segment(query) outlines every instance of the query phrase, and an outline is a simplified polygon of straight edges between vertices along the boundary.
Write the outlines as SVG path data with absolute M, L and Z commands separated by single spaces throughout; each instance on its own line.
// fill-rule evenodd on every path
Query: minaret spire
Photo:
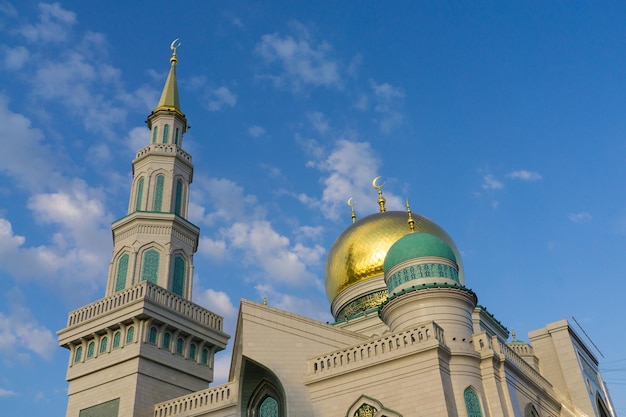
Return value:
M 182 45 L 178 38 L 171 43 L 170 47 L 173 52 L 170 61 L 171 65 L 169 73 L 157 107 L 154 111 L 162 109 L 173 109 L 180 112 L 180 106 L 176 75 L 176 67 L 178 60 L 176 50 Z
M 386 201 L 384 197 L 383 198 L 382 187 L 386 184 L 384 183 L 380 185 L 377 184 L 377 180 L 380 179 L 380 175 L 373 179 L 372 185 L 373 187 L 378 190 L 378 194 L 379 198 L 378 197 L 379 211 L 382 213 L 386 212 L 386 211 L 385 205 Z

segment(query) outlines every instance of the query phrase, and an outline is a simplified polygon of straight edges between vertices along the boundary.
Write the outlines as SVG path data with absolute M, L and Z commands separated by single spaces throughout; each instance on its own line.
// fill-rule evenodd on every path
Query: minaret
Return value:
M 87 415 L 148 417 L 153 415 L 154 404 L 206 388 L 213 379 L 214 353 L 225 348 L 229 336 L 223 333 L 223 318 L 191 302 L 193 267 L 193 255 L 197 250 L 199 228 L 187 220 L 189 189 L 193 173 L 192 157 L 182 149 L 183 135 L 188 128 L 186 117 L 180 109 L 176 77 L 177 39 L 171 46 L 170 71 L 158 105 L 148 117 L 147 124 L 150 131 L 150 143 L 138 151 L 133 163 L 133 178 L 127 215 L 112 224 L 114 249 L 104 298 L 70 313 L 66 327 L 58 332 L 59 343 L 70 350 L 67 378 L 69 383 L 67 417 L 77 417 Z

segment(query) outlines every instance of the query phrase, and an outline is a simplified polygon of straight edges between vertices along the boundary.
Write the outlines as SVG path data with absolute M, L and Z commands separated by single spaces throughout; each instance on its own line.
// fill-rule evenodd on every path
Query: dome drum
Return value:
M 416 260 L 412 260 L 404 261 L 390 269 L 385 273 L 385 281 L 390 295 L 393 295 L 405 289 L 417 284 L 422 284 L 443 283 L 453 285 L 459 285 L 457 267 L 456 263 L 444 258 L 436 257 L 423 257 Z

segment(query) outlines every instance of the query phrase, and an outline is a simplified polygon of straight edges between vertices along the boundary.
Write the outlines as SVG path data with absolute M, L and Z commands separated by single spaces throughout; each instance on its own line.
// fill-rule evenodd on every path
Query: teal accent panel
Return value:
M 191 345 L 190 343 L 189 358 L 189 359 L 196 360 L 197 347 L 196 344 L 192 343 Z
M 464 392 L 464 398 L 468 417 L 482 417 L 482 412 L 479 399 L 477 393 L 469 386 Z
M 157 212 L 161 212 L 162 208 L 164 181 L 165 178 L 164 175 L 157 175 L 156 179 L 154 199 L 153 207 L 153 211 Z
M 134 340 L 134 326 L 131 326 L 127 328 L 126 340 L 126 344 L 132 343 Z
M 279 415 L 278 402 L 272 397 L 268 396 L 263 401 L 259 407 L 259 417 L 278 417 Z
M 389 292 L 401 285 L 407 282 L 422 278 L 437 277 L 453 279 L 454 281 L 459 282 L 458 273 L 454 268 L 448 265 L 433 263 L 423 264 L 413 265 L 402 269 L 396 272 L 387 279 L 387 287 Z
M 163 143 L 166 144 L 168 143 L 169 129 L 169 124 L 165 124 L 164 128 L 163 137 Z
M 183 295 L 184 283 L 185 267 L 185 263 L 184 259 L 180 256 L 176 256 L 174 260 L 174 266 L 172 286 L 172 292 L 182 297 Z
M 75 355 L 74 362 L 80 362 L 82 358 L 82 346 L 80 346 L 76 348 Z
M 144 180 L 144 178 L 140 178 L 138 182 L 137 187 L 136 202 L 135 207 L 135 211 L 140 211 L 142 207 L 141 208 L 143 194 Z
M 175 197 L 175 214 L 180 216 L 181 215 L 182 203 L 182 197 L 183 185 L 182 180 L 178 179 L 176 184 Z
M 118 348 L 120 347 L 121 341 L 121 331 L 120 333 L 119 331 L 114 334 L 113 345 L 113 349 Z
M 429 256 L 434 256 L 444 258 L 452 261 L 456 263 L 456 257 L 450 246 L 444 241 L 438 237 L 425 232 L 419 232 L 406 235 L 394 243 L 389 249 L 384 261 L 384 272 L 385 272 L 404 261 Z
M 106 336 L 102 338 L 100 342 L 100 353 L 105 353 L 107 349 L 108 339 Z
M 124 254 L 119 258 L 118 263 L 115 291 L 116 292 L 120 291 L 124 289 L 126 285 L 126 281 L 129 259 L 129 254 Z
M 209 352 L 208 349 L 204 348 L 203 347 L 201 354 L 201 364 L 206 365 L 208 364 L 208 356 Z
M 168 332 L 166 332 L 163 337 L 162 346 L 165 349 L 170 350 L 171 344 L 171 334 Z
M 156 344 L 157 340 L 158 331 L 156 327 L 152 326 L 149 331 L 149 342 L 155 344 Z
M 177 340 L 176 349 L 176 353 L 182 355 L 184 350 L 184 341 L 182 338 L 178 338 Z
M 176 127 L 175 132 L 174 142 L 177 146 L 179 142 L 179 128 L 177 128 Z
M 79 417 L 118 417 L 119 411 L 119 398 L 114 400 L 113 400 L 84 409 L 79 412 Z
M 142 274 L 141 281 L 149 281 L 156 284 L 158 279 L 158 272 L 160 255 L 159 252 L 153 249 L 150 249 L 144 253 L 143 259 Z
M 157 134 L 158 130 L 158 126 L 154 126 L 153 131 L 152 143 L 156 143 Z
M 93 341 L 88 344 L 87 355 L 88 359 L 89 358 L 93 357 L 95 349 L 95 341 L 94 343 Z

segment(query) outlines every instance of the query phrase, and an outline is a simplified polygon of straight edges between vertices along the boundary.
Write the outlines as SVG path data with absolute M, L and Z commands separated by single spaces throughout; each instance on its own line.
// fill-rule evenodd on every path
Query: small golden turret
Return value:
M 406 198 L 406 205 L 408 216 L 408 224 L 411 231 L 412 232 L 416 231 L 415 230 L 415 221 L 413 218 L 408 198 Z
M 386 212 L 385 203 L 386 201 L 383 196 L 382 191 L 382 187 L 386 184 L 384 183 L 378 186 L 376 183 L 379 178 L 382 178 L 379 176 L 373 179 L 372 185 L 374 188 L 378 190 L 378 194 L 379 198 L 378 197 L 379 211 L 382 213 Z

